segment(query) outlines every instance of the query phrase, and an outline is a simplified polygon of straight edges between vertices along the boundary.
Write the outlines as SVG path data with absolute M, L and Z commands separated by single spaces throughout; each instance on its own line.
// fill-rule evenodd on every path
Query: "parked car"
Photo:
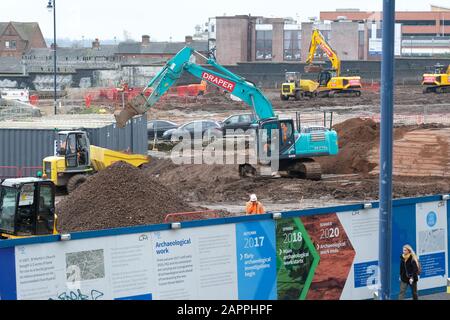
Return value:
M 165 120 L 152 120 L 147 123 L 147 127 L 148 139 L 152 139 L 151 140 L 155 138 L 155 134 L 158 139 L 162 139 L 164 132 L 171 129 L 175 129 L 179 127 L 179 125 L 171 121 Z
M 227 118 L 223 121 L 221 123 L 223 134 L 226 135 L 228 129 L 229 130 L 234 130 L 241 129 L 245 131 L 249 129 L 251 125 L 256 119 L 255 115 L 251 113 L 245 113 L 241 114 L 238 114 L 232 115 Z
M 198 120 L 196 121 L 188 122 L 175 129 L 172 129 L 165 131 L 162 137 L 165 140 L 179 141 L 183 140 L 184 136 L 190 135 L 192 141 L 196 138 L 196 135 L 200 136 L 200 131 L 202 139 L 206 136 L 208 140 L 210 140 L 221 136 L 221 125 L 217 121 L 209 120 Z

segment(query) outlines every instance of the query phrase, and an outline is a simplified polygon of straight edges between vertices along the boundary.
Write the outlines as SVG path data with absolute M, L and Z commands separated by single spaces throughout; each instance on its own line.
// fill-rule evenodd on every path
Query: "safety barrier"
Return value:
M 1 300 L 30 299 L 89 300 L 106 299 L 148 300 L 155 299 L 242 299 L 316 299 L 372 299 L 379 288 L 378 247 L 379 239 L 379 202 L 283 212 L 271 212 L 266 214 L 161 224 L 0 241 L 0 296 Z M 401 248 L 408 243 L 415 249 L 423 268 L 418 285 L 420 295 L 446 292 L 449 262 L 450 194 L 417 198 L 397 199 L 393 201 L 390 283 L 386 283 L 392 299 L 396 299 L 400 290 L 399 275 Z
M 16 166 L 0 166 L 0 179 L 13 178 L 21 177 L 20 168 Z

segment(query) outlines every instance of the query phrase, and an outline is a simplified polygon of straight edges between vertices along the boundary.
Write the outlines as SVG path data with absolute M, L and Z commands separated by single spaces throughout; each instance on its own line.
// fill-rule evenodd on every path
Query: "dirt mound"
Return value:
M 57 205 L 58 219 L 58 230 L 62 232 L 69 232 L 121 227 L 137 225 L 162 223 L 166 214 L 172 213 L 197 210 L 188 204 L 170 189 L 151 177 L 147 172 L 122 162 L 119 162 L 92 176 L 82 185 Z
M 334 126 L 338 136 L 339 152 L 337 156 L 324 157 L 316 158 L 322 167 L 323 173 L 335 173 L 344 174 L 359 173 L 366 174 L 372 170 L 375 165 L 369 162 L 367 158 L 367 154 L 374 146 L 378 144 L 380 128 L 379 124 L 370 119 L 352 118 Z
M 228 193 L 237 190 L 241 190 L 245 180 L 240 179 L 238 172 L 238 165 L 216 165 L 196 164 L 176 165 L 170 160 L 153 159 L 146 169 L 146 171 L 163 184 L 175 190 L 191 201 L 211 201 L 220 202 L 227 199 Z M 249 196 L 245 193 L 243 193 L 246 199 Z

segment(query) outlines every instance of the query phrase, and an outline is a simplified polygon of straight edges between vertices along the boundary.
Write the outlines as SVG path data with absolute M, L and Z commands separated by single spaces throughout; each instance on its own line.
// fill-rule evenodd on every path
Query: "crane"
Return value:
M 274 160 L 278 161 L 280 171 L 285 171 L 290 175 L 316 180 L 321 179 L 321 169 L 319 164 L 312 159 L 313 157 L 333 155 L 338 154 L 337 133 L 322 126 L 306 127 L 299 131 L 295 130 L 293 119 L 279 119 L 274 112 L 270 101 L 253 83 L 233 73 L 217 63 L 213 57 L 206 57 L 189 47 L 184 47 L 172 58 L 165 65 L 148 84 L 140 94 L 120 111 L 115 113 L 116 120 L 118 127 L 124 127 L 129 119 L 136 115 L 143 114 L 150 109 L 175 82 L 186 72 L 239 98 L 246 104 L 251 107 L 256 119 L 255 125 L 258 151 L 258 162 L 267 163 L 268 158 L 259 152 L 263 149 L 267 149 L 268 145 L 277 147 L 277 154 L 267 153 L 270 157 L 269 161 Z M 239 164 L 239 171 L 241 176 L 245 176 L 249 173 L 254 174 L 258 171 L 251 163 Z M 202 57 L 211 68 L 207 68 L 193 62 L 197 56 Z M 283 138 L 273 145 L 271 144 L 278 136 Z M 271 132 L 276 132 L 273 136 Z
M 341 61 L 336 53 L 327 42 L 322 34 L 318 29 L 314 29 L 313 31 L 309 49 L 309 53 L 306 62 L 309 65 L 305 67 L 305 72 L 315 72 L 320 71 L 318 81 L 319 85 L 318 90 L 321 95 L 330 96 L 337 94 L 350 94 L 354 96 L 361 96 L 361 79 L 359 76 L 345 77 L 341 76 Z M 331 70 L 319 70 L 313 65 L 314 57 L 318 47 L 319 47 L 324 51 L 331 63 Z

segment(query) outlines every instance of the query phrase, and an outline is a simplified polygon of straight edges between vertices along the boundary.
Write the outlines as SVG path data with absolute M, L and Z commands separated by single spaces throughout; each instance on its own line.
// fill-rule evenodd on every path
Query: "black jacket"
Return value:
M 418 267 L 417 262 L 413 260 L 412 256 L 409 257 L 407 261 L 404 261 L 402 254 L 400 257 L 400 277 L 402 282 L 409 283 L 409 279 L 412 278 L 416 283 L 418 280 Z

